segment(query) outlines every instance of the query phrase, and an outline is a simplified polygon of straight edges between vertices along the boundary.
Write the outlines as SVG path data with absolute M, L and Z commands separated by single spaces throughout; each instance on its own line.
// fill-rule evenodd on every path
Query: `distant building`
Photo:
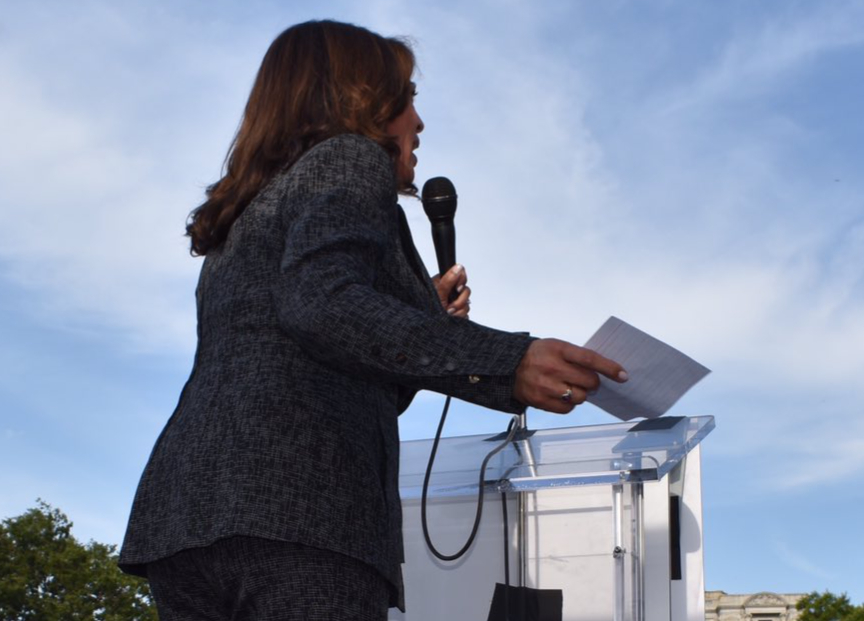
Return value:
M 722 591 L 705 591 L 705 621 L 794 621 L 797 617 L 796 603 L 805 594 L 779 594 L 767 592 L 762 592 L 754 594 L 728 594 Z

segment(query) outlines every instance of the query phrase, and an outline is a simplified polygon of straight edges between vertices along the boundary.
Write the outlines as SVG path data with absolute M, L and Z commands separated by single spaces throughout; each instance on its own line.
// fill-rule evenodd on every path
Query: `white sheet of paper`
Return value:
M 595 394 L 589 396 L 587 401 L 622 420 L 628 420 L 639 417 L 654 418 L 661 416 L 693 386 L 711 371 L 707 368 L 665 343 L 614 317 L 610 317 L 588 341 L 585 346 L 621 364 L 628 373 L 629 381 L 620 384 L 601 376 L 601 385 Z

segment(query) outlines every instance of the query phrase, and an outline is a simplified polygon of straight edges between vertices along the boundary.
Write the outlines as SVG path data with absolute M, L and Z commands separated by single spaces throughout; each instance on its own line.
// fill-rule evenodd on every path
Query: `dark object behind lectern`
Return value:
M 492 604 L 487 621 L 562 621 L 563 611 L 563 592 L 559 589 L 537 589 L 496 583 Z

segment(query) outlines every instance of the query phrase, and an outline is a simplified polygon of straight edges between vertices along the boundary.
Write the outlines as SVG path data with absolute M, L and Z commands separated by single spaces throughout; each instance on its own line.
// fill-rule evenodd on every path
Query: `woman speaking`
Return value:
M 192 212 L 187 228 L 193 254 L 205 256 L 197 288 L 198 343 L 193 368 L 175 411 L 157 441 L 138 487 L 120 559 L 123 570 L 148 577 L 161 620 L 384 620 L 389 606 L 403 606 L 401 508 L 398 492 L 398 418 L 417 390 L 428 389 L 509 413 L 531 406 L 565 414 L 599 384 L 598 373 L 623 382 L 627 377 L 619 365 L 587 349 L 552 339 L 537 340 L 481 326 L 467 319 L 470 291 L 460 265 L 432 281 L 417 254 L 397 195 L 416 195 L 413 178 L 422 123 L 414 107 L 414 56 L 406 43 L 351 25 L 326 21 L 304 23 L 288 29 L 272 43 L 261 65 L 220 180 L 207 189 L 207 200 Z

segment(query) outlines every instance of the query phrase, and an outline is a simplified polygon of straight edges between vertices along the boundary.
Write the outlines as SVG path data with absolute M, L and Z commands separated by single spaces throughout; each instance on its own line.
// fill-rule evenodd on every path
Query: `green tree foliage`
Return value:
M 803 597 L 797 602 L 796 607 L 799 612 L 798 621 L 864 621 L 864 605 L 858 606 L 853 606 L 845 594 L 838 596 L 827 591 L 821 594 L 815 591 Z
M 72 522 L 60 511 L 39 500 L 38 506 L 17 517 L 7 519 L 0 523 L 0 618 L 4 621 L 62 621 L 81 620 L 104 621 L 158 621 L 155 607 L 151 602 L 148 584 L 143 580 L 123 574 L 117 566 L 116 546 L 92 542 L 82 545 L 71 534 Z

